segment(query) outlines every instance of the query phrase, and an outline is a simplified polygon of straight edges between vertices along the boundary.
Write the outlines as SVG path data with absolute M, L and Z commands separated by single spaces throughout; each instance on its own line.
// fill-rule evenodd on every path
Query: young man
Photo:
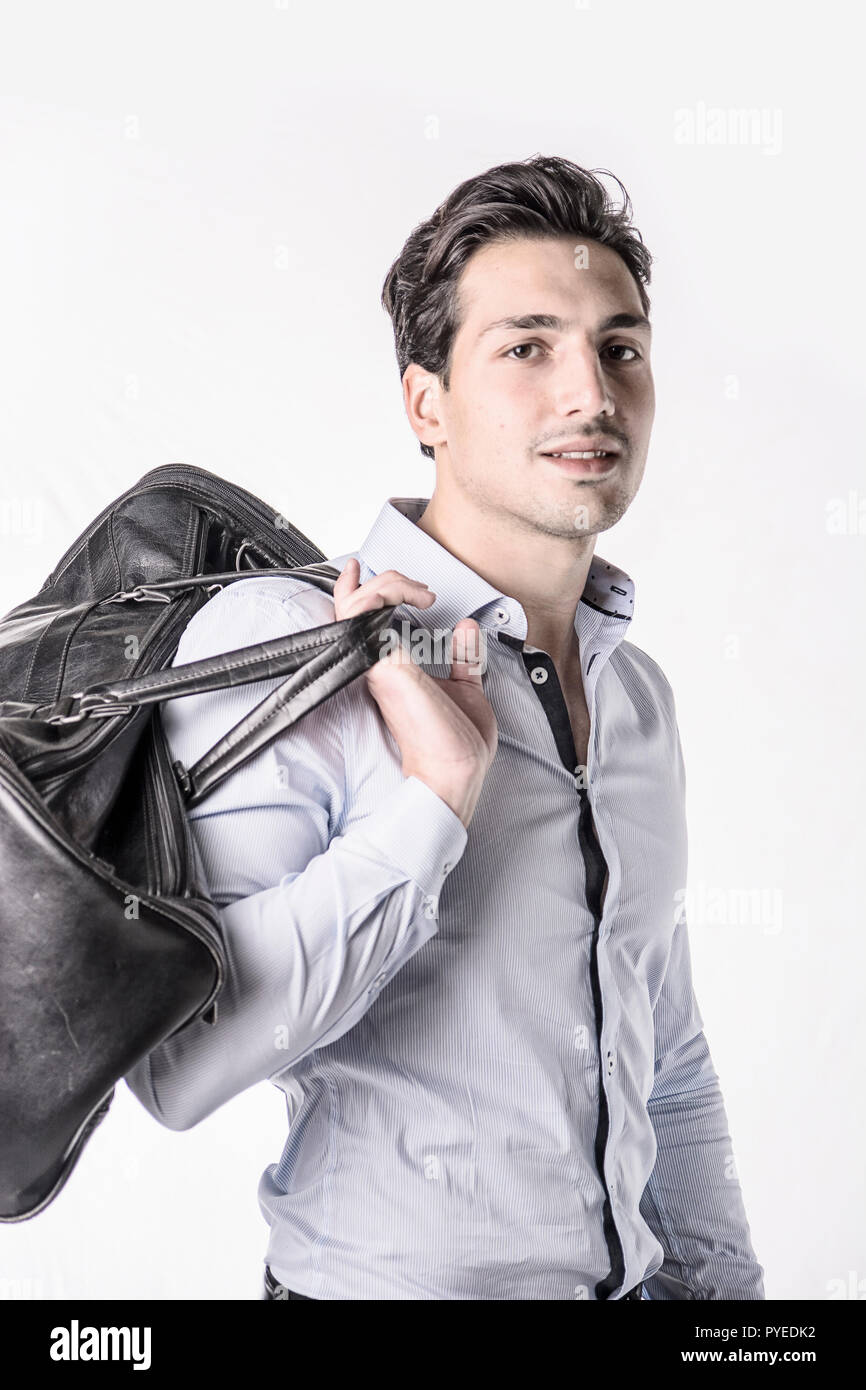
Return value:
M 262 1174 L 258 1200 L 271 1228 L 264 1297 L 322 1299 L 764 1299 L 736 1174 L 723 1099 L 693 990 L 686 921 L 677 907 L 687 880 L 684 772 L 672 690 L 657 663 L 624 638 L 633 612 L 633 580 L 595 552 L 596 537 L 622 517 L 642 481 L 654 410 L 647 294 L 650 258 L 636 230 L 592 174 L 562 159 L 539 157 L 494 168 L 462 185 L 410 237 L 386 279 L 382 300 L 393 321 L 406 414 L 437 475 L 431 499 L 389 498 L 359 550 L 331 561 L 342 571 L 332 600 L 303 582 L 276 577 L 227 585 L 188 625 L 177 664 L 390 604 L 432 638 L 410 653 L 397 644 L 363 677 L 324 703 L 228 779 L 189 819 L 226 934 L 230 970 L 215 1027 L 198 1022 L 167 1042 L 128 1078 L 137 1096 L 169 1128 L 187 1129 L 245 1086 L 267 1077 L 286 1092 L 290 1131 L 282 1157 Z M 263 683 L 171 702 L 162 712 L 174 754 L 189 766 L 273 686 Z

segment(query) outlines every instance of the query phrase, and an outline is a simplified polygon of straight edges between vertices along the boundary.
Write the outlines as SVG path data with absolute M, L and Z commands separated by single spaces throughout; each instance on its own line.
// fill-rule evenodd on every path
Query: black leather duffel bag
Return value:
M 12 609 L 0 623 L 0 1220 L 11 1223 L 35 1216 L 56 1197 L 111 1103 L 116 1083 L 159 1044 L 198 1017 L 214 1022 L 226 966 L 217 910 L 198 877 L 185 811 L 299 717 L 368 669 L 381 655 L 379 636 L 394 610 L 388 607 L 190 664 L 171 667 L 184 627 L 217 587 L 256 574 L 290 573 L 331 594 L 338 573 L 310 541 L 274 510 L 241 488 L 198 468 L 173 464 L 154 469 L 101 513 L 66 553 L 35 598 Z M 172 761 L 156 710 L 161 700 L 283 676 L 260 703 L 189 770 Z

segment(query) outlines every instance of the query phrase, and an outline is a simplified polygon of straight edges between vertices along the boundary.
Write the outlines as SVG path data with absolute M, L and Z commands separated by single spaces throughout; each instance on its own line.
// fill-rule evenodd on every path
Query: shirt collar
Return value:
M 391 497 L 384 503 L 368 535 L 356 553 L 374 575 L 390 568 L 425 582 L 436 595 L 434 603 L 423 610 L 411 609 L 412 619 L 429 628 L 452 628 L 464 617 L 474 617 L 481 627 L 491 628 L 523 643 L 526 639 L 528 627 L 525 611 L 519 601 L 490 584 L 416 524 L 431 499 Z M 621 641 L 633 615 L 634 583 L 626 573 L 597 554 L 593 558 L 575 618 L 575 629 L 581 642 L 590 636 L 596 643 L 609 634 L 611 647 Z

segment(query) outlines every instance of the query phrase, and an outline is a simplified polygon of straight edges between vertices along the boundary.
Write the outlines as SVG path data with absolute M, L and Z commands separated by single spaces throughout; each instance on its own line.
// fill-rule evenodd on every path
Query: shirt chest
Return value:
M 563 696 L 569 719 L 578 765 L 585 768 L 588 761 L 588 750 L 590 730 L 590 717 L 584 692 L 582 682 L 576 687 L 563 687 Z
M 558 664 L 545 652 L 531 647 L 525 648 L 521 655 L 538 701 L 547 719 L 557 736 L 557 745 L 562 759 L 572 772 L 577 767 L 587 769 L 591 722 L 585 691 L 579 654 L 576 650 L 566 662 Z

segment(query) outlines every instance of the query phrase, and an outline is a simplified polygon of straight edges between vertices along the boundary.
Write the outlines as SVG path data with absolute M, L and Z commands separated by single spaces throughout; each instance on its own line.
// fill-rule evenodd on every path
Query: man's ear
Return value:
M 446 442 L 445 425 L 441 409 L 442 388 L 438 377 L 415 363 L 410 363 L 403 375 L 402 381 L 405 409 L 410 425 L 421 443 L 432 447 Z

